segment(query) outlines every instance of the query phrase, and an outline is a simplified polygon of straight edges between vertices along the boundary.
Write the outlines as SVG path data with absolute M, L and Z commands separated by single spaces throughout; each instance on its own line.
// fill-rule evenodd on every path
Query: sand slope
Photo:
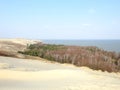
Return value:
M 116 73 L 110 73 L 98 71 L 94 71 L 85 67 L 83 67 L 79 68 L 71 65 L 63 64 L 63 65 L 56 63 L 52 63 L 43 61 L 31 60 L 24 59 L 20 59 L 5 57 L 0 57 L 0 90 L 40 90 L 120 90 L 120 75 L 119 73 L 115 74 Z
M 26 49 L 27 45 L 38 43 L 41 43 L 41 41 L 32 40 L 26 39 L 17 38 L 15 39 L 0 39 L 0 55 L 4 56 L 8 56 L 15 57 L 24 58 L 24 55 L 22 55 L 19 53 L 18 52 L 18 51 L 22 51 Z
M 12 39 L 8 38 L 10 39 L 2 38 L 4 39 L 0 39 L 0 42 L 9 42 L 23 45 L 32 44 L 37 43 L 42 41 L 34 40 L 27 39 L 21 38 L 10 38 Z
M 0 51 L 6 51 L 17 52 L 25 49 L 27 45 L 32 44 L 34 44 L 40 42 L 40 41 L 31 40 L 27 39 L 23 39 L 18 38 L 14 39 L 0 39 Z

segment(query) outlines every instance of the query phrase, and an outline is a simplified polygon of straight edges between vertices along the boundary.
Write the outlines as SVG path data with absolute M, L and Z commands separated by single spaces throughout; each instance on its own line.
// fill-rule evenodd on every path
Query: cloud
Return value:
M 88 13 L 92 14 L 96 12 L 96 10 L 92 8 L 88 10 Z

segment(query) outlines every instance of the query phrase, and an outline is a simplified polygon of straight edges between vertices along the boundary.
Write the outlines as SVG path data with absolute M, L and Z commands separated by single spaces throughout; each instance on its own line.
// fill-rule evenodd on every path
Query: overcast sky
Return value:
M 41 39 L 120 39 L 120 0 L 0 0 L 0 38 L 22 38 Z

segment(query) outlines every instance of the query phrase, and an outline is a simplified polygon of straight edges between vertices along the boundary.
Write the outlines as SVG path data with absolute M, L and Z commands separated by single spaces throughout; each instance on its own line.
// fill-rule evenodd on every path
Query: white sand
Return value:
M 4 39 L 0 39 L 0 42 L 10 42 L 19 44 L 23 45 L 32 44 L 39 42 L 40 42 L 42 41 L 33 40 L 21 38 L 15 38 L 11 39 L 13 38 L 9 39 L 11 38 L 7 39 L 3 38 Z
M 74 66 L 65 64 L 63 65 L 57 63 L 53 63 L 41 61 L 31 60 L 24 59 L 20 59 L 5 57 L 0 57 L 0 68 L 1 66 L 0 73 L 0 90 L 120 90 L 120 73 L 110 73 L 98 71 L 94 71 L 85 67 L 83 67 L 79 68 Z M 8 68 L 3 68 L 6 66 Z

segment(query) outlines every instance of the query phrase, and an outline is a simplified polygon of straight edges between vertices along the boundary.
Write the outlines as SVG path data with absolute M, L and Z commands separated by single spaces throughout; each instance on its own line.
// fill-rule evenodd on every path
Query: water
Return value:
M 102 49 L 109 51 L 120 52 L 120 40 L 43 40 L 44 43 L 51 44 L 56 44 L 69 45 L 82 46 L 96 46 Z

